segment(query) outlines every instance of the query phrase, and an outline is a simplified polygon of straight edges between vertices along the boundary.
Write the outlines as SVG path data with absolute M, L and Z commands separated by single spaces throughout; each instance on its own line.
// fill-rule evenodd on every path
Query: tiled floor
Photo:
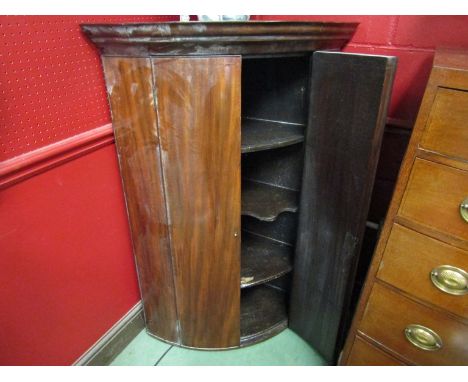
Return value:
M 193 366 L 197 365 L 210 366 L 220 365 L 239 366 L 314 366 L 325 365 L 324 360 L 305 342 L 291 330 L 287 329 L 274 337 L 255 345 L 240 349 L 220 351 L 200 351 L 181 348 L 164 343 L 150 336 L 143 330 L 116 358 L 111 365 L 130 365 L 185 366 Z

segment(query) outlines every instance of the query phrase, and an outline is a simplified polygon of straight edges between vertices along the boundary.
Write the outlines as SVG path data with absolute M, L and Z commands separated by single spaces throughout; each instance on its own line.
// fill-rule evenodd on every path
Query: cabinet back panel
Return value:
M 242 178 L 252 180 L 293 190 L 300 191 L 300 187 L 302 180 L 302 176 L 304 156 L 303 144 L 299 143 L 291 146 L 271 150 L 261 151 L 242 155 Z
M 286 301 L 288 301 L 290 288 L 291 286 L 291 273 L 288 273 L 288 274 L 268 282 L 266 285 L 279 289 L 285 292 L 287 292 L 286 295 Z
M 307 123 L 309 60 L 309 56 L 301 57 L 260 58 L 250 59 L 244 59 L 242 63 L 242 116 L 247 117 L 303 124 Z
M 279 215 L 274 222 L 265 222 L 249 216 L 242 216 L 242 229 L 251 232 L 294 246 L 296 241 L 297 227 L 297 213 L 285 212 Z
M 178 342 L 178 331 L 171 257 L 160 160 L 159 138 L 154 107 L 151 60 L 143 58 L 124 58 L 102 57 L 110 105 L 121 174 L 132 236 L 132 240 L 145 312 L 146 324 L 151 333 L 170 341 Z
M 240 76 L 241 62 L 240 57 L 209 57 L 155 58 L 153 64 L 165 191 L 167 200 L 171 248 L 174 260 L 177 303 L 182 344 L 189 347 L 216 348 L 239 346 L 240 340 L 240 169 Z

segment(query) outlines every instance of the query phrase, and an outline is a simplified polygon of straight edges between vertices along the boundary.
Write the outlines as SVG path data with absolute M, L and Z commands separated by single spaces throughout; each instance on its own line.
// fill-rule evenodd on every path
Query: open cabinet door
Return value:
M 312 58 L 312 72 L 310 90 L 310 101 L 299 221 L 290 304 L 289 326 L 307 341 L 330 363 L 335 363 L 340 349 L 340 333 L 345 330 L 355 271 L 363 237 L 386 118 L 396 64 L 396 57 L 364 55 L 333 52 L 315 52 Z

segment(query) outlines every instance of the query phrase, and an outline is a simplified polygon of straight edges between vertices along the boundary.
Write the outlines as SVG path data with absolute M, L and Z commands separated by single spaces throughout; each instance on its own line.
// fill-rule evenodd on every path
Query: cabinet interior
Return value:
M 287 327 L 289 287 L 296 241 L 300 194 L 302 180 L 304 151 L 304 138 L 307 127 L 309 67 L 310 63 L 309 56 L 294 56 L 296 57 L 242 58 L 242 92 L 241 149 L 242 153 L 241 222 L 241 346 L 257 342 L 274 335 Z

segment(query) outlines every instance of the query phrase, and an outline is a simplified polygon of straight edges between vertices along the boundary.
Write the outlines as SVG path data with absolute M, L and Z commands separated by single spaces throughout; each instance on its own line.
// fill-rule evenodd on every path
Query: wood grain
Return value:
M 417 158 L 423 159 L 444 165 L 462 170 L 468 171 L 468 161 L 464 161 L 450 157 L 444 156 L 432 151 L 428 151 L 418 147 L 416 154 Z
M 468 161 L 468 130 L 467 126 L 468 116 L 468 91 L 443 88 L 438 88 L 426 128 L 421 141 L 421 146 L 425 149 L 437 152 L 445 155 L 463 159 Z
M 293 247 L 274 241 L 264 237 L 243 231 L 242 235 L 241 256 L 241 288 L 249 287 L 270 281 L 284 275 L 292 270 L 292 261 Z
M 449 69 L 460 69 L 466 71 L 468 66 L 468 51 L 462 48 L 442 47 L 437 49 L 437 53 L 434 58 L 434 67 L 439 67 Z
M 288 124 L 249 118 L 242 119 L 242 153 L 246 153 L 274 149 L 299 143 L 304 141 L 304 125 Z
M 396 61 L 393 57 L 353 55 L 338 53 L 317 52 L 313 55 L 310 110 L 306 141 L 307 145 L 299 214 L 299 225 L 293 274 L 293 282 L 290 307 L 290 327 L 309 342 L 330 363 L 336 362 L 340 328 L 346 320 L 345 312 L 348 307 L 354 274 L 365 225 L 380 147 Z
M 393 228 L 376 277 L 428 303 L 442 308 L 457 315 L 468 323 L 468 295 L 462 296 L 450 295 L 439 290 L 430 282 L 430 273 L 435 267 L 443 265 L 451 265 L 468 271 L 468 252 L 458 249 L 399 225 L 395 224 Z
M 390 289 L 375 283 L 360 326 L 359 331 L 365 334 L 416 365 L 468 365 L 468 332 L 465 325 L 427 307 L 419 304 Z M 419 349 L 409 342 L 404 335 L 405 328 L 411 324 L 420 324 L 433 330 L 441 337 L 443 344 L 442 348 L 436 351 L 428 351 Z
M 181 343 L 186 346 L 202 348 L 217 348 L 239 346 L 240 336 L 240 162 L 241 149 L 240 134 L 240 57 L 162 58 L 153 59 L 153 64 L 165 190 L 174 263 L 177 304 L 181 334 Z
M 358 336 L 356 336 L 351 352 L 348 363 L 349 366 L 403 366 L 404 364 L 391 356 L 385 352 L 377 348 Z
M 262 341 L 278 333 L 287 328 L 286 294 L 277 288 L 263 285 L 242 289 L 241 310 L 241 346 L 245 346 Z
M 318 49 L 338 49 L 345 45 L 351 38 L 358 25 L 357 23 L 294 22 L 250 22 L 197 22 L 137 24 L 87 24 L 81 25 L 81 29 L 87 36 L 101 51 L 105 55 L 133 56 L 164 55 L 231 55 L 235 54 L 264 55 L 279 55 L 292 52 L 301 53 Z
M 153 95 L 151 63 L 149 59 L 139 58 L 119 58 L 103 57 L 103 63 L 119 161 L 129 220 L 133 246 L 145 314 L 147 328 L 152 334 L 172 342 L 179 342 L 173 275 L 165 201 L 162 179 L 159 140 Z
M 242 181 L 242 215 L 251 216 L 263 221 L 270 222 L 275 221 L 280 214 L 284 212 L 296 212 L 298 208 L 298 193 L 288 189 L 274 186 L 264 183 L 247 180 Z
M 468 223 L 464 221 L 460 215 L 459 208 L 460 204 L 468 195 L 468 172 L 422 159 L 416 159 L 397 215 L 419 224 L 435 231 L 453 236 L 458 239 L 463 249 L 468 249 Z

